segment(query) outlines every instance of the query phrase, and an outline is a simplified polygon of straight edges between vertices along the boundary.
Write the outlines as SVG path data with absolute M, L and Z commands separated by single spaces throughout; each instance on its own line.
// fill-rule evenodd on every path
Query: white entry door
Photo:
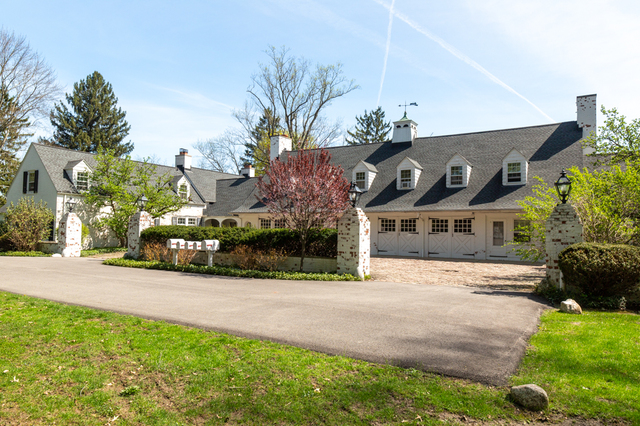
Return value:
M 471 218 L 464 218 L 460 219 L 453 219 L 452 248 L 452 257 L 457 258 L 466 258 L 471 259 L 475 258 L 475 234 L 473 226 L 475 221 Z
M 490 258 L 507 258 L 507 247 L 505 246 L 506 226 L 506 220 L 490 220 L 489 223 L 489 228 L 490 232 L 488 244 Z
M 419 231 L 417 227 L 417 218 L 411 218 L 409 219 L 400 219 L 400 227 L 398 237 L 399 254 L 403 256 L 420 256 L 421 239 Z
M 451 236 L 449 226 L 449 219 L 433 218 L 429 218 L 428 241 L 428 257 L 442 257 L 447 258 L 451 257 Z
M 396 219 L 379 218 L 378 239 L 378 255 L 398 255 L 398 234 L 396 228 Z

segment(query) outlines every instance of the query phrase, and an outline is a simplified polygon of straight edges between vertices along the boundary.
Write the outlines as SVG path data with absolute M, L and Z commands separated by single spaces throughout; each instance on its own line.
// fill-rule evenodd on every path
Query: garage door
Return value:
M 420 256 L 421 240 L 421 236 L 416 218 L 402 219 L 396 219 L 380 218 L 378 230 L 378 254 L 385 255 Z
M 457 219 L 447 218 L 429 218 L 428 246 L 428 257 L 453 258 L 475 258 L 475 234 L 473 230 L 473 218 L 461 218 Z

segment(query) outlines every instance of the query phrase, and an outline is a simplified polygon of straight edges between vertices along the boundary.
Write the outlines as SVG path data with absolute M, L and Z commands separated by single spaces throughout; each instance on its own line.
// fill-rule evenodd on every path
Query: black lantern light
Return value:
M 571 183 L 570 179 L 566 175 L 564 168 L 561 173 L 560 178 L 555 182 L 555 186 L 559 197 L 562 203 L 565 204 L 570 194 L 571 190 Z
M 146 207 L 148 200 L 146 196 L 144 195 L 138 199 L 138 203 L 139 209 L 140 211 L 144 211 Z
M 72 197 L 70 197 L 65 203 L 69 214 L 70 213 L 71 213 L 76 205 L 77 203 L 77 201 Z
M 355 182 L 352 182 L 350 188 L 348 192 L 350 201 L 353 207 L 356 207 L 357 204 L 363 192 L 363 191 L 359 189 Z

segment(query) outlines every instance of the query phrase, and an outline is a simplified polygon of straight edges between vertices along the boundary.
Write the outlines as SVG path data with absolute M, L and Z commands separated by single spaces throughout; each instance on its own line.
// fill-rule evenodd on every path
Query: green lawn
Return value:
M 528 413 L 513 406 L 507 399 L 508 390 L 422 372 L 321 354 L 297 348 L 147 320 L 0 292 L 0 424 L 117 425 L 237 424 L 363 424 L 451 424 L 473 420 L 500 424 L 544 418 L 583 417 L 623 418 L 639 424 L 637 397 L 640 393 L 639 356 L 640 316 L 627 314 L 588 313 L 582 317 L 549 313 L 544 316 L 541 332 L 533 338 L 532 347 L 514 384 L 533 381 L 549 391 L 553 405 L 544 413 Z

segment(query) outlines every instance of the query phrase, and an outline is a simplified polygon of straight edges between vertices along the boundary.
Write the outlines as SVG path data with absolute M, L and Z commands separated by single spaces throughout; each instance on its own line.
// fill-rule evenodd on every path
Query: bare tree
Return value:
M 266 65 L 261 64 L 259 72 L 252 77 L 252 84 L 248 89 L 252 103 L 261 111 L 269 109 L 277 115 L 291 138 L 295 149 L 304 149 L 327 146 L 340 135 L 341 122 L 330 123 L 321 113 L 335 99 L 345 95 L 360 87 L 352 80 L 346 80 L 340 63 L 325 66 L 318 64 L 313 71 L 311 65 L 306 59 L 289 56 L 289 49 L 284 47 L 277 49 L 271 45 L 266 52 L 270 59 L 270 63 Z
M 200 167 L 216 171 L 235 174 L 239 173 L 242 166 L 241 154 L 243 153 L 245 139 L 241 131 L 231 129 L 227 129 L 222 135 L 202 141 L 198 141 L 194 146 L 201 154 L 203 157 L 199 163 Z

